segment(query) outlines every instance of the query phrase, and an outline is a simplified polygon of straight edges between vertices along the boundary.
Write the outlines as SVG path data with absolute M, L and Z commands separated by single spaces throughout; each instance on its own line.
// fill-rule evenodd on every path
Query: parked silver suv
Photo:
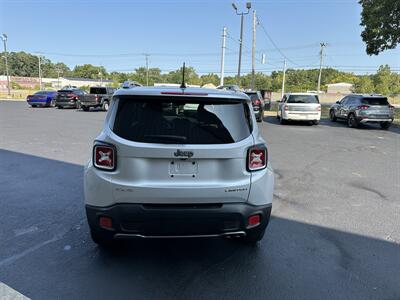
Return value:
M 119 90 L 115 93 L 101 133 L 94 143 L 92 157 L 85 168 L 84 185 L 86 210 L 93 240 L 100 244 L 107 244 L 119 238 L 238 237 L 253 244 L 262 238 L 270 218 L 274 184 L 274 176 L 265 142 L 260 136 L 249 97 L 240 92 L 222 90 L 137 87 Z
M 346 120 L 349 127 L 358 127 L 360 123 L 379 123 L 382 129 L 388 129 L 392 123 L 394 118 L 394 107 L 390 105 L 387 98 L 379 95 L 357 95 L 355 94 L 344 97 L 341 101 L 337 101 L 330 109 L 329 116 L 330 114 L 330 120 L 334 122 L 337 120 Z

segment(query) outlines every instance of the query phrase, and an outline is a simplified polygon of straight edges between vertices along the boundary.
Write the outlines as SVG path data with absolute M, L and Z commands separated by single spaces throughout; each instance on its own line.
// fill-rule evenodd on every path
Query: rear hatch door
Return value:
M 364 111 L 368 114 L 368 116 L 371 118 L 383 119 L 391 117 L 392 112 L 389 105 L 388 101 L 386 97 L 373 97 L 367 98 L 367 97 L 362 99 L 362 104 L 368 106 L 368 109 Z
M 248 147 L 254 144 L 248 118 L 249 112 L 247 103 L 231 101 L 223 103 L 212 100 L 198 102 L 191 98 L 177 100 L 173 97 L 150 97 L 146 99 L 119 99 L 115 114 L 115 120 L 108 140 L 117 147 L 118 166 L 113 177 L 114 192 L 113 190 L 114 201 L 120 203 L 129 203 L 180 204 L 246 202 L 249 194 L 251 174 L 246 170 L 246 155 Z
M 57 102 L 68 102 L 73 99 L 76 95 L 75 95 L 73 90 L 59 90 L 57 96 Z
M 290 95 L 286 103 L 286 105 L 288 108 L 289 113 L 302 114 L 313 114 L 318 113 L 318 109 L 320 108 L 319 100 L 317 95 Z

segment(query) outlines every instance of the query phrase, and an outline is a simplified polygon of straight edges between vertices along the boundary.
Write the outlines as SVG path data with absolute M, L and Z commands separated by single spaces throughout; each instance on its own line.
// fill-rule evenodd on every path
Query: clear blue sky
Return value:
M 219 72 L 222 27 L 226 26 L 228 30 L 226 66 L 227 75 L 232 75 L 236 72 L 240 18 L 236 16 L 230 1 L 220 0 L 205 0 L 201 1 L 179 0 L 170 1 L 166 0 L 117 0 L 111 1 L 96 0 L 0 0 L 0 31 L 9 34 L 9 51 L 41 52 L 53 61 L 62 61 L 71 67 L 77 64 L 88 63 L 105 66 L 108 71 L 130 71 L 145 64 L 143 53 L 150 53 L 150 66 L 159 67 L 164 71 L 176 70 L 184 60 L 189 65 L 194 66 L 199 73 Z M 325 65 L 336 66 L 340 69 L 362 73 L 373 73 L 380 64 L 389 64 L 395 71 L 400 71 L 400 48 L 387 51 L 376 57 L 367 56 L 359 33 L 363 29 L 359 26 L 361 8 L 356 0 L 255 0 L 252 4 L 263 25 L 275 43 L 289 60 L 288 66 L 309 68 L 317 66 L 319 62 L 318 54 L 320 41 L 327 42 Z M 259 25 L 257 31 L 257 69 L 268 71 L 281 68 L 283 58 L 268 39 Z M 244 41 L 243 72 L 248 72 L 251 67 L 250 51 L 251 43 L 251 14 L 245 18 Z M 260 64 L 261 53 L 265 53 L 268 61 L 265 65 Z M 245 8 L 245 1 L 235 1 L 240 10 Z

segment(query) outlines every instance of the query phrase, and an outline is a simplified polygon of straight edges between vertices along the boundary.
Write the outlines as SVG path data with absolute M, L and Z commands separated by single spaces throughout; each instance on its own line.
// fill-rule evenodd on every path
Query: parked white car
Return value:
M 320 106 L 318 95 L 311 93 L 289 93 L 285 94 L 279 103 L 277 113 L 277 117 L 280 121 L 281 124 L 285 124 L 289 121 L 307 121 L 311 124 L 318 125 L 321 117 L 321 104 Z
M 84 190 L 87 217 L 93 240 L 99 244 L 108 244 L 116 238 L 175 238 L 198 237 L 237 237 L 252 244 L 262 239 L 270 218 L 274 185 L 274 176 L 265 142 L 260 135 L 249 97 L 241 92 L 223 90 L 192 88 L 163 88 L 138 87 L 120 90 L 115 93 L 101 133 L 94 142 L 92 157 L 85 167 Z

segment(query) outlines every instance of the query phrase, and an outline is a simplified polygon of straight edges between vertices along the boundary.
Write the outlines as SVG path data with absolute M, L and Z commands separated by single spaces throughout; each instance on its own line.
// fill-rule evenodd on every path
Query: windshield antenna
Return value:
M 185 62 L 183 62 L 182 75 L 182 82 L 180 88 L 184 89 L 185 88 L 187 87 L 185 81 Z

